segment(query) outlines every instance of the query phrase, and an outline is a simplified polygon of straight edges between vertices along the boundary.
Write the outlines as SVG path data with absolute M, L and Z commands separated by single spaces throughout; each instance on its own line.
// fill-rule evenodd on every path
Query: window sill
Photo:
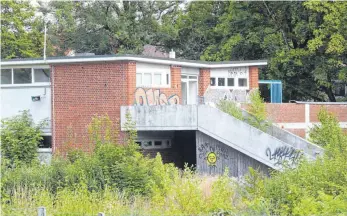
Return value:
M 50 87 L 51 85 L 51 83 L 49 82 L 41 82 L 43 83 L 38 83 L 22 84 L 6 84 L 0 85 L 0 88 L 19 88 L 36 87 Z

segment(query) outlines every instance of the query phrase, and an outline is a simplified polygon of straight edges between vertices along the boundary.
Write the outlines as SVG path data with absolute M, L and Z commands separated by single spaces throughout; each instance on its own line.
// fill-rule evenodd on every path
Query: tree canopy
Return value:
M 35 8 L 27 1 L 1 1 L 1 52 L 2 58 L 10 59 L 13 58 L 38 57 L 43 55 L 43 37 L 44 37 L 42 20 L 36 17 L 35 16 Z
M 161 2 L 153 1 L 147 2 L 123 1 L 119 2 L 111 1 L 89 1 L 85 2 L 77 1 L 54 1 L 42 3 L 40 7 L 34 8 L 27 2 L 15 1 L 4 1 L 2 5 L 2 58 L 27 57 L 37 57 L 42 53 L 43 39 L 43 17 L 51 16 L 48 26 L 48 43 L 53 51 L 48 55 L 64 55 L 69 50 L 74 50 L 79 53 L 88 52 L 99 54 L 131 53 L 140 54 L 145 44 L 155 45 L 166 51 L 174 49 L 178 58 L 214 61 L 268 59 L 269 65 L 261 71 L 261 79 L 277 79 L 283 81 L 285 101 L 290 100 L 336 101 L 334 90 L 334 82 L 347 82 L 347 28 L 345 24 L 347 20 L 347 2 L 319 2 L 315 1 L 297 2 L 268 2 L 264 1 L 250 2 L 219 1 L 203 2 L 194 1 L 186 2 Z M 38 17 L 33 15 L 37 12 L 41 12 L 44 16 Z

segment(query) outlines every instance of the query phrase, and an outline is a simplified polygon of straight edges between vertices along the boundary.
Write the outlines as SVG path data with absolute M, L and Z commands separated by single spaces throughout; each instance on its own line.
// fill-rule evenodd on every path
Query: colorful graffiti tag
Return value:
M 151 89 L 146 90 L 142 88 L 137 88 L 135 92 L 135 104 L 143 106 L 144 105 L 170 105 L 179 104 L 180 102 L 178 95 L 174 94 L 168 97 L 167 97 L 165 93 L 161 93 L 159 89 L 155 90 Z

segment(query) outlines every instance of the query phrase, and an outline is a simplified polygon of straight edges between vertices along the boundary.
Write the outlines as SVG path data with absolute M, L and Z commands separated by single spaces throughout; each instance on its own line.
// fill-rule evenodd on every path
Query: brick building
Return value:
M 19 110 L 29 109 L 36 122 L 48 118 L 50 123 L 43 131 L 46 152 L 66 152 L 66 142 L 72 142 L 80 148 L 87 148 L 88 136 L 87 127 L 94 115 L 102 115 L 107 114 L 115 123 L 123 117 L 122 107 L 139 107 L 138 114 L 134 113 L 135 118 L 139 118 L 141 112 L 150 112 L 138 119 L 138 142 L 147 153 L 152 154 L 161 152 L 165 161 L 174 162 L 181 168 L 186 161 L 190 164 L 198 164 L 200 160 L 206 159 L 204 155 L 206 140 L 213 143 L 213 151 L 223 155 L 223 145 L 230 142 L 226 151 L 243 161 L 243 165 L 236 165 L 233 169 L 233 175 L 237 176 L 246 172 L 245 165 L 273 167 L 272 163 L 268 161 L 262 153 L 250 153 L 242 147 L 243 144 L 234 143 L 225 137 L 225 141 L 216 135 L 198 128 L 198 121 L 204 121 L 204 117 L 198 117 L 198 104 L 214 103 L 221 99 L 229 99 L 241 102 L 247 102 L 249 91 L 258 87 L 259 68 L 267 64 L 266 60 L 231 62 L 215 62 L 191 61 L 169 58 L 154 58 L 130 55 L 114 55 L 110 56 L 93 56 L 53 57 L 45 60 L 35 59 L 3 60 L 1 64 L 1 117 L 9 117 L 17 114 Z M 307 117 L 301 109 L 307 109 L 305 104 L 291 104 L 285 107 L 281 104 L 270 104 L 269 109 L 270 113 L 276 113 L 274 119 L 293 132 L 301 136 L 305 134 L 307 123 Z M 340 113 L 342 120 L 347 122 L 346 117 L 347 109 L 344 104 L 334 109 Z M 209 173 L 219 173 L 223 167 L 231 163 L 232 159 L 224 155 L 225 162 L 222 167 Z M 311 104 L 310 120 L 315 120 L 316 108 Z M 304 123 L 305 128 L 290 126 L 284 124 Z M 158 126 L 155 119 L 162 119 Z M 157 107 L 152 111 L 146 109 L 150 107 Z M 284 109 L 298 110 L 288 112 Z M 166 116 L 161 116 L 164 109 Z M 201 113 L 206 111 L 201 108 Z

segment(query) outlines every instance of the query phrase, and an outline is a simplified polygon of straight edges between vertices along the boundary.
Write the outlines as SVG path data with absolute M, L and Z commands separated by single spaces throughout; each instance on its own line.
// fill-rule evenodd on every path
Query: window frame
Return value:
M 51 68 L 47 65 L 40 65 L 32 66 L 28 65 L 24 65 L 22 66 L 15 66 L 3 67 L 0 69 L 10 69 L 11 71 L 11 84 L 0 84 L 0 85 L 1 88 L 6 87 L 4 88 L 10 87 L 8 88 L 15 87 L 31 87 L 50 86 L 51 84 L 51 77 L 52 73 Z M 31 70 L 31 82 L 29 83 L 14 84 L 14 69 L 20 69 L 22 68 L 30 68 Z M 49 69 L 50 71 L 50 75 L 49 82 L 35 82 L 34 71 L 36 69 Z
M 151 71 L 153 72 L 142 71 L 140 72 L 136 72 L 136 73 L 135 79 L 136 87 L 153 88 L 170 88 L 171 86 L 171 71 L 165 72 Z M 147 85 L 143 84 L 144 76 L 144 74 L 151 74 L 151 84 Z M 160 74 L 161 76 L 161 84 L 154 84 L 155 80 L 155 75 L 157 75 Z M 138 81 L 136 76 L 138 75 L 136 74 L 141 74 L 141 81 L 138 85 Z M 167 85 L 167 81 L 169 82 Z
M 215 89 L 236 90 L 249 90 L 250 88 L 250 75 L 251 71 L 250 71 L 248 66 L 245 66 L 241 67 L 233 67 L 223 68 L 211 69 L 210 72 L 210 80 L 215 78 L 215 86 L 210 85 L 211 89 Z M 241 79 L 246 79 L 246 86 L 239 86 L 238 81 L 241 77 Z M 234 85 L 229 87 L 228 83 L 228 78 L 233 78 L 234 80 Z M 218 79 L 220 79 L 223 78 L 224 80 L 224 86 L 218 86 Z M 211 85 L 211 80 L 210 83 Z
M 169 138 L 147 138 L 149 139 L 144 139 L 136 140 L 136 143 L 141 143 L 140 147 L 142 148 L 140 149 L 165 149 L 172 148 L 172 140 Z M 144 146 L 144 142 L 152 142 L 152 145 L 150 146 Z M 159 145 L 155 145 L 155 142 L 157 142 L 160 141 L 162 143 L 159 147 Z M 167 145 L 167 141 L 169 141 L 169 145 Z

